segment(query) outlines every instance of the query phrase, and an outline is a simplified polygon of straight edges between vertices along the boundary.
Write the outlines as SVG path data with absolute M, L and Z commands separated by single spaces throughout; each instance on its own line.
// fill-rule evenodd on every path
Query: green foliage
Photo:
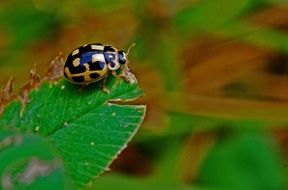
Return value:
M 4 32 L 6 32 L 14 38 L 10 48 L 14 51 L 40 38 L 46 37 L 53 32 L 52 31 L 51 28 L 56 26 L 57 24 L 56 16 L 55 12 L 51 11 L 45 11 L 37 9 L 31 2 L 18 2 L 14 4 L 15 5 L 2 10 L 0 13 L 0 23 L 3 27 Z
M 192 35 L 205 33 L 216 34 L 221 36 L 244 41 L 257 45 L 261 47 L 266 47 L 287 53 L 288 49 L 287 43 L 288 39 L 287 35 L 279 31 L 271 29 L 267 27 L 258 27 L 247 22 L 244 18 L 254 11 L 270 4 L 276 3 L 275 1 L 263 0 L 243 0 L 245 1 L 222 0 L 218 1 L 204 0 L 199 3 L 195 6 L 188 7 L 178 12 L 173 18 L 172 26 L 186 38 Z
M 0 121 L 0 127 L 5 128 L 18 127 L 22 132 L 29 133 L 36 133 L 44 137 L 48 137 L 48 142 L 57 148 L 63 160 L 64 166 L 68 175 L 78 187 L 82 187 L 87 183 L 107 169 L 108 171 L 108 166 L 127 145 L 128 142 L 136 132 L 142 122 L 145 112 L 145 106 L 137 105 L 121 105 L 115 104 L 119 101 L 129 101 L 143 95 L 143 91 L 135 84 L 131 84 L 119 79 L 111 79 L 108 83 L 109 93 L 103 93 L 100 84 L 94 84 L 90 85 L 84 89 L 79 90 L 79 86 L 71 84 L 65 80 L 63 80 L 54 85 L 46 82 L 42 84 L 40 88 L 31 92 L 28 98 L 26 107 L 23 112 L 20 102 L 14 102 L 7 107 Z
M 277 153 L 271 145 L 272 143 L 260 135 L 244 134 L 226 140 L 225 142 L 220 141 L 209 154 L 204 162 L 198 178 L 199 183 L 209 187 L 245 190 L 261 190 L 265 189 L 267 190 L 284 189 L 284 182 L 281 163 Z

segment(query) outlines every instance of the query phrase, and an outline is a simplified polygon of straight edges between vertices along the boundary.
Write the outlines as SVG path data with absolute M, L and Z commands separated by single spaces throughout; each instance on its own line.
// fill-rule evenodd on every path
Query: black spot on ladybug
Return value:
M 71 78 L 73 79 L 72 80 L 75 82 L 81 82 L 85 81 L 84 78 L 84 76 L 75 76 Z
M 110 65 L 111 67 L 115 67 L 115 63 L 113 62 L 111 62 Z
M 91 73 L 90 76 L 92 79 L 95 79 L 99 77 L 100 75 L 97 73 Z
M 111 52 L 115 52 L 115 49 L 111 46 L 105 46 L 104 48 L 104 52 L 106 52 L 110 51 Z
M 91 51 L 91 47 L 87 45 L 88 46 L 83 46 L 79 48 L 80 52 L 80 54 L 82 54 L 86 52 Z
M 81 65 L 80 65 L 76 67 L 75 68 L 72 64 L 71 66 L 69 65 L 68 67 L 71 74 L 76 74 L 85 72 L 86 70 L 85 66 Z
M 101 61 L 97 61 L 93 63 L 91 62 L 89 65 L 89 70 L 92 71 L 103 70 L 105 66 L 105 63 Z
M 118 62 L 121 64 L 125 64 L 126 62 L 124 54 L 126 52 L 122 51 L 118 51 Z

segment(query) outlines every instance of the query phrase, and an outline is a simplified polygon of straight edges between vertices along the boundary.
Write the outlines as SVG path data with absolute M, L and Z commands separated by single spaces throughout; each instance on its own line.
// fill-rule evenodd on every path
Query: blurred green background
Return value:
M 52 60 L 62 51 L 66 56 L 73 49 L 86 43 L 99 42 L 112 45 L 119 49 L 127 50 L 130 44 L 135 42 L 136 46 L 130 53 L 130 65 L 146 95 L 135 103 L 148 104 L 147 116 L 139 132 L 128 147 L 112 165 L 110 170 L 88 185 L 86 189 L 182 189 L 205 190 L 233 189 L 238 190 L 281 190 L 288 189 L 288 24 L 288 0 L 238 0 L 133 0 L 129 1 L 119 0 L 60 0 L 56 1 L 42 0 L 19 1 L 15 0 L 0 0 L 0 81 L 3 85 L 11 75 L 16 76 L 16 91 L 29 79 L 29 71 L 36 63 L 39 73 L 43 75 Z

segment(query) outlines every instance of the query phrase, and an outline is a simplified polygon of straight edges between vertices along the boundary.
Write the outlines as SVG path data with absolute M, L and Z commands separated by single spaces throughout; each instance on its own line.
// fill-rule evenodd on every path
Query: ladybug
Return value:
M 127 54 L 122 50 L 118 51 L 117 49 L 112 46 L 108 45 L 104 45 L 100 43 L 93 43 L 91 44 L 87 44 L 79 47 L 73 50 L 68 56 L 65 63 L 64 68 L 64 75 L 69 81 L 73 83 L 85 85 L 102 80 L 103 80 L 103 90 L 107 90 L 105 86 L 105 82 L 108 75 L 109 71 L 115 76 L 117 76 L 116 71 L 121 68 L 124 68 L 124 75 L 118 75 L 124 77 L 127 81 L 134 82 L 134 79 L 126 78 L 132 74 L 129 71 L 127 64 L 128 62 L 128 55 L 131 47 L 136 46 L 133 43 L 129 48 Z M 125 73 L 130 73 L 126 75 Z

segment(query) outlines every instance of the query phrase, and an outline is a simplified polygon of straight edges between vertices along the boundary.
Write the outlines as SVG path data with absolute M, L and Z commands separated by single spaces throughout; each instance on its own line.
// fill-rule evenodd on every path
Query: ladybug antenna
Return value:
M 135 47 L 136 45 L 136 43 L 134 43 L 130 45 L 127 52 L 127 57 L 129 55 L 130 51 L 130 49 Z

